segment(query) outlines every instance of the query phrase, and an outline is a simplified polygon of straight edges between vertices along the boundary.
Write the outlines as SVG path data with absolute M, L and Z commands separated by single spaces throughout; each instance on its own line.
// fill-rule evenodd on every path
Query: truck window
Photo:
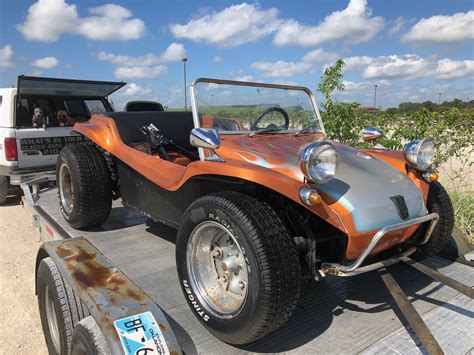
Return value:
M 19 127 L 31 126 L 32 118 L 32 113 L 30 113 L 30 110 L 28 104 L 28 100 L 25 98 L 23 98 L 19 100 L 18 105 L 16 108 L 16 126 Z
M 89 115 L 84 104 L 84 100 L 66 100 L 65 103 L 71 115 L 71 117 L 89 117 Z
M 94 114 L 99 114 L 107 112 L 107 110 L 104 105 L 104 103 L 100 100 L 85 100 L 84 102 L 88 109 L 91 115 Z

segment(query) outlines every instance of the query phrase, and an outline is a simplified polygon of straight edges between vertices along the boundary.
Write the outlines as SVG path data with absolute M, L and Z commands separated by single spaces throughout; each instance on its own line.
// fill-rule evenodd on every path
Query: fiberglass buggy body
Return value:
M 408 143 L 402 151 L 390 151 L 378 145 L 372 149 L 358 150 L 328 139 L 313 94 L 305 87 L 206 79 L 197 79 L 191 87 L 192 112 L 138 112 L 95 115 L 87 122 L 76 124 L 73 129 L 89 139 L 92 144 L 71 144 L 62 150 L 57 163 L 57 178 L 61 210 L 66 220 L 75 228 L 85 228 L 101 224 L 109 216 L 112 199 L 121 198 L 124 204 L 177 229 L 176 260 L 182 290 L 189 305 L 198 319 L 217 337 L 231 344 L 249 343 L 273 331 L 286 322 L 296 305 L 304 279 L 320 279 L 327 274 L 347 276 L 376 269 L 397 261 L 399 257 L 413 254 L 420 258 L 439 252 L 449 238 L 453 225 L 453 211 L 449 198 L 431 169 L 435 145 L 430 140 L 422 139 Z M 382 135 L 377 129 L 366 129 L 363 138 L 369 141 Z

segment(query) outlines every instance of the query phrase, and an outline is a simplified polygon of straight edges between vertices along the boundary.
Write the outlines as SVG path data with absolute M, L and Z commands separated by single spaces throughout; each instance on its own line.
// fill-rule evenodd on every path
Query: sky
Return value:
M 184 106 L 183 56 L 187 58 L 188 86 L 195 78 L 202 77 L 303 85 L 315 91 L 324 69 L 341 57 L 345 62 L 344 73 L 345 90 L 336 97 L 345 102 L 356 101 L 365 106 L 374 105 L 374 86 L 377 85 L 377 106 L 384 108 L 396 106 L 402 102 L 438 101 L 441 92 L 441 101 L 457 98 L 465 100 L 474 98 L 474 2 L 470 0 L 399 0 L 395 1 L 379 0 L 286 0 L 251 2 L 228 1 L 138 0 L 129 1 L 69 0 L 0 0 L 0 88 L 16 85 L 18 75 L 25 74 L 38 76 L 100 80 L 123 81 L 128 84 L 111 98 L 118 107 L 131 100 L 156 100 L 170 107 Z

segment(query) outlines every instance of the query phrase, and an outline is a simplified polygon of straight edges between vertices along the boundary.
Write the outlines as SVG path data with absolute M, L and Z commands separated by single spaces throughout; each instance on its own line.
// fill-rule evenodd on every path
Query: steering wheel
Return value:
M 280 127 L 286 130 L 289 128 L 289 117 L 286 111 L 283 109 L 279 107 L 270 107 L 259 114 L 254 120 L 250 128 L 250 130 L 255 131 L 253 130 L 257 130 L 260 128 L 257 128 L 258 124 L 263 118 L 266 115 L 272 112 L 278 112 L 284 117 L 285 123 Z M 275 126 L 275 128 L 280 128 L 275 125 L 275 124 L 271 123 L 268 127 L 273 126 Z

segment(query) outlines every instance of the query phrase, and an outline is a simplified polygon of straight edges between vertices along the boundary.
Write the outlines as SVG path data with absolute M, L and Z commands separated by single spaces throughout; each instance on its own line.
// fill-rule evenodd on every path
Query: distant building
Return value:
M 362 111 L 370 113 L 378 113 L 381 111 L 378 108 L 365 106 L 358 106 L 355 110 Z

